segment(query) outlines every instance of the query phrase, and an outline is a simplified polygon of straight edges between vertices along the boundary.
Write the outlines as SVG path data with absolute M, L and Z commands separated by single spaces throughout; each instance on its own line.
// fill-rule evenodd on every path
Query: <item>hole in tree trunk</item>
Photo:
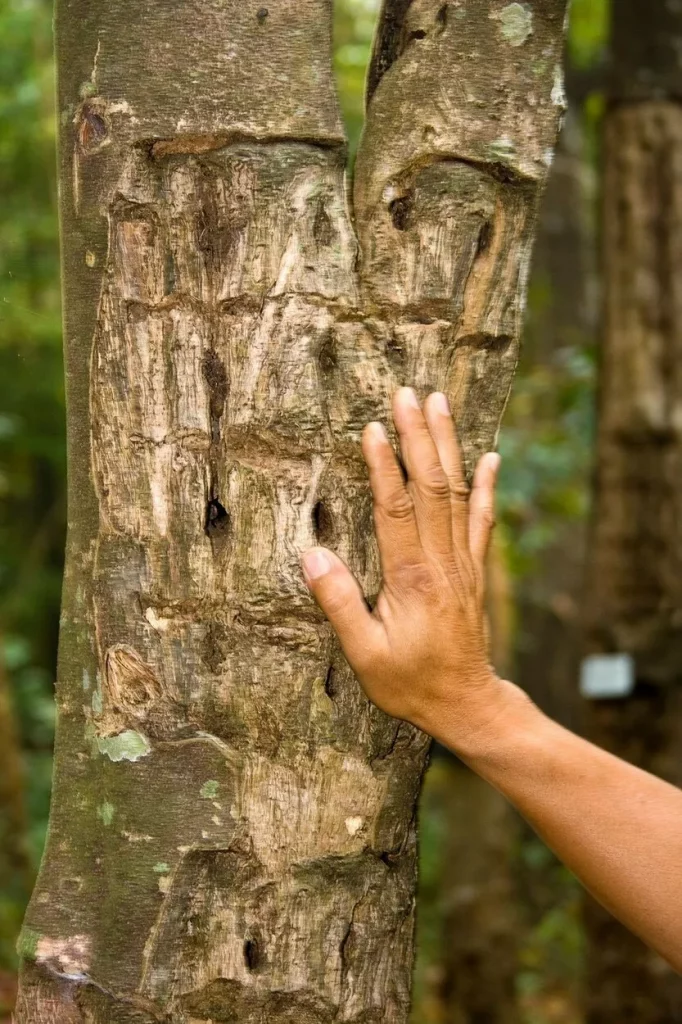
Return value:
M 312 518 L 313 530 L 316 541 L 321 544 L 325 545 L 329 543 L 331 539 L 331 518 L 324 502 L 321 500 L 314 505 L 312 512 Z
M 329 666 L 326 674 L 324 687 L 326 695 L 333 700 L 337 694 L 336 681 L 336 671 L 333 666 Z
M 214 537 L 222 534 L 226 534 L 229 529 L 230 517 L 228 512 L 218 499 L 211 499 L 208 503 L 206 512 L 205 531 L 209 537 Z
M 412 205 L 412 195 L 408 193 L 391 201 L 389 205 L 389 210 L 394 228 L 399 231 L 403 231 L 407 229 L 409 225 L 409 217 Z
M 413 31 L 410 35 L 410 40 L 421 40 L 427 37 L 427 32 L 422 29 Z
M 257 941 L 253 939 L 248 939 L 244 945 L 244 959 L 246 967 L 250 971 L 254 971 L 258 967 L 260 959 L 260 952 Z
M 85 153 L 96 149 L 106 141 L 108 134 L 108 126 L 103 116 L 89 105 L 84 105 L 79 126 L 79 140 L 81 148 Z
M 492 235 L 492 224 L 490 221 L 486 221 L 482 226 L 479 235 L 477 245 L 476 255 L 484 253 L 489 247 Z
M 337 366 L 337 358 L 332 333 L 330 330 L 323 339 L 319 353 L 319 364 L 324 374 L 332 373 Z

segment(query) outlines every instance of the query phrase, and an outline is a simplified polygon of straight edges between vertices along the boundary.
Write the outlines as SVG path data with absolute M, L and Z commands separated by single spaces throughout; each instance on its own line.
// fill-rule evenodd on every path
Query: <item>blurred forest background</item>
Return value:
M 0 689 L 0 1021 L 11 1009 L 15 960 L 14 943 L 43 845 L 49 803 L 55 662 L 65 524 L 65 452 L 56 181 L 51 8 L 50 0 L 0 0 Z M 530 291 L 525 350 L 499 442 L 503 460 L 497 543 L 489 572 L 495 659 L 501 671 L 511 673 L 548 712 L 579 728 L 577 677 L 584 526 L 589 505 L 598 302 L 595 250 L 600 126 L 608 16 L 605 0 L 574 0 L 568 52 L 569 114 L 542 213 Z M 465 1024 L 476 1021 L 534 1024 L 579 1024 L 584 961 L 580 890 L 570 876 L 501 802 L 452 759 L 436 751 L 426 782 L 421 811 L 421 884 L 414 1024 Z M 353 153 L 362 126 L 364 78 L 379 0 L 336 0 L 336 70 Z

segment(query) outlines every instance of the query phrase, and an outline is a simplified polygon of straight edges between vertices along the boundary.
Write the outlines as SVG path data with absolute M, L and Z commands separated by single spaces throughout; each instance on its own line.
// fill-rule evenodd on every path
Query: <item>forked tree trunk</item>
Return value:
M 682 82 L 678 52 L 682 41 L 682 11 L 662 0 L 644 6 L 636 0 L 618 0 L 613 9 L 614 65 L 618 74 L 604 128 L 605 170 L 603 212 L 605 314 L 600 389 L 597 497 L 592 545 L 589 638 L 592 652 L 631 654 L 635 663 L 635 689 L 628 698 L 593 703 L 589 716 L 591 736 L 603 746 L 678 785 L 682 784 L 682 453 L 680 410 L 682 402 L 682 293 L 678 276 L 682 255 Z M 592 902 L 586 919 L 590 938 L 587 1018 L 590 1024 L 669 1024 L 682 1020 L 682 981 L 665 963 Z
M 60 0 L 57 12 L 70 461 L 70 529 L 62 630 L 56 775 L 48 848 L 21 942 L 24 965 L 17 1024 L 67 1024 L 404 1022 L 408 1013 L 415 884 L 414 807 L 428 743 L 423 735 L 384 716 L 366 702 L 301 582 L 297 554 L 316 539 L 336 547 L 372 594 L 379 583 L 369 498 L 357 440 L 366 420 L 387 415 L 389 394 L 400 381 L 447 389 L 457 411 L 469 465 L 492 444 L 515 366 L 534 216 L 563 105 L 560 63 L 565 1 L 388 4 L 383 13 L 372 72 L 367 126 L 357 159 L 353 224 L 346 195 L 344 141 L 331 77 L 329 0 L 145 0 Z

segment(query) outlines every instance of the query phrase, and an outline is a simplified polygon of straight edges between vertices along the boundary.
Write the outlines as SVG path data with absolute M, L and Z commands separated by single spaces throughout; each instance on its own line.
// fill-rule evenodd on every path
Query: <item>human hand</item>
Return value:
M 407 482 L 382 424 L 370 423 L 363 432 L 362 449 L 369 471 L 383 580 L 374 611 L 369 612 L 359 585 L 341 559 L 325 548 L 313 548 L 302 556 L 305 581 L 337 633 L 345 655 L 371 701 L 387 713 L 409 721 L 456 749 L 466 746 L 467 732 L 478 729 L 495 715 L 504 687 L 488 664 L 484 609 L 485 560 L 494 520 L 494 492 L 499 456 L 493 452 L 483 456 L 476 469 L 471 493 L 464 478 L 459 447 L 446 395 L 431 393 L 421 409 L 413 389 L 401 388 L 394 397 L 393 411 Z

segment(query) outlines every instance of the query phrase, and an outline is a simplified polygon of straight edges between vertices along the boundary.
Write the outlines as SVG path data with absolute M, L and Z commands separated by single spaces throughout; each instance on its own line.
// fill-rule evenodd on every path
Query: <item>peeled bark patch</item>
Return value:
M 424 3 L 384 12 L 378 43 L 393 59 L 382 64 L 357 165 L 354 225 L 347 202 L 343 142 L 330 73 L 327 0 L 292 0 L 265 8 L 249 3 L 79 3 L 58 10 L 71 482 L 70 531 L 59 684 L 60 724 L 50 841 L 27 926 L 56 945 L 87 936 L 87 963 L 75 978 L 27 950 L 18 1021 L 44 1021 L 61 1001 L 76 1022 L 393 1022 L 407 1020 L 414 912 L 415 841 L 414 812 L 428 741 L 412 727 L 387 719 L 364 698 L 300 578 L 299 552 L 316 542 L 329 543 L 348 561 L 370 596 L 380 584 L 368 489 L 358 442 L 365 422 L 387 417 L 391 392 L 401 382 L 450 391 L 470 466 L 492 444 L 515 366 L 534 213 L 558 123 L 550 95 L 560 51 L 563 3 L 536 3 L 534 40 L 553 56 L 544 75 L 531 74 L 525 58 L 503 57 L 505 100 L 497 105 L 481 76 L 463 58 L 447 12 Z M 444 73 L 438 116 L 425 110 L 436 86 L 431 70 L 423 93 L 412 88 L 416 67 L 450 69 L 455 56 L 473 91 L 476 119 Z M 498 54 L 492 2 L 459 26 Z

